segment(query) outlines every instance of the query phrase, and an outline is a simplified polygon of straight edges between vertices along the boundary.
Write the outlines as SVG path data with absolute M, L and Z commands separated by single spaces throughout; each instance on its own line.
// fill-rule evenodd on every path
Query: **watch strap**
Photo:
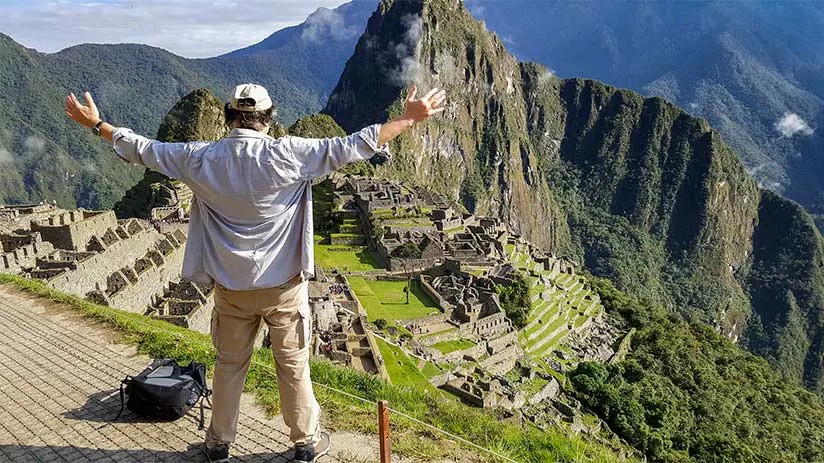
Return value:
M 101 134 L 101 130 L 100 128 L 105 121 L 101 120 L 99 122 L 95 124 L 92 128 L 93 133 L 96 135 L 100 136 Z

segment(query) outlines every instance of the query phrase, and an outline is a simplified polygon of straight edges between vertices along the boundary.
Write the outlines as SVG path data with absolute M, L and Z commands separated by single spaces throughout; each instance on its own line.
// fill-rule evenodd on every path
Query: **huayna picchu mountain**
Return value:
M 612 279 L 619 287 L 684 315 L 688 320 L 710 323 L 722 333 L 769 359 L 781 372 L 815 390 L 823 389 L 822 354 L 824 350 L 824 255 L 821 236 L 809 215 L 797 204 L 761 190 L 731 150 L 705 120 L 693 117 L 661 98 L 647 98 L 594 81 L 578 79 L 561 80 L 539 65 L 516 62 L 498 38 L 470 16 L 461 1 L 383 0 L 371 18 L 325 109 L 348 132 L 398 113 L 407 86 L 414 81 L 422 90 L 435 86 L 447 89 L 451 101 L 440 119 L 417 127 L 394 143 L 394 161 L 377 169 L 379 175 L 427 186 L 459 199 L 474 213 L 498 215 L 512 227 L 552 252 L 574 256 L 594 273 Z

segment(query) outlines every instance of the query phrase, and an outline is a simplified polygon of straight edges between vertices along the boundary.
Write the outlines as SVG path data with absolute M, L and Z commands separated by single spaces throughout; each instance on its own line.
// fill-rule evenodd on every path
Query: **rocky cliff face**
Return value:
M 476 213 L 497 215 L 550 251 L 578 256 L 596 274 L 607 276 L 623 288 L 647 298 L 659 300 L 690 319 L 710 323 L 735 340 L 745 334 L 745 342 L 791 377 L 821 389 L 822 304 L 821 237 L 809 216 L 798 205 L 761 191 L 722 139 L 703 119 L 694 118 L 661 98 L 648 98 L 586 79 L 559 80 L 542 66 L 517 63 L 497 38 L 471 17 L 461 2 L 449 0 L 383 0 L 375 11 L 325 110 L 349 132 L 399 113 L 407 85 L 414 82 L 424 91 L 436 85 L 449 91 L 449 108 L 437 119 L 418 126 L 394 143 L 395 158 L 376 173 L 428 186 L 457 198 Z
M 390 165 L 378 169 L 378 174 L 433 188 L 461 200 L 472 212 L 498 216 L 542 246 L 564 252 L 569 249 L 569 235 L 564 214 L 538 167 L 538 153 L 528 138 L 520 67 L 498 39 L 470 16 L 460 1 L 383 1 L 371 19 L 324 110 L 350 132 L 368 124 L 384 121 L 401 110 L 401 103 L 408 85 L 414 82 L 423 92 L 435 86 L 446 89 L 451 100 L 442 117 L 416 127 L 394 144 L 394 159 Z

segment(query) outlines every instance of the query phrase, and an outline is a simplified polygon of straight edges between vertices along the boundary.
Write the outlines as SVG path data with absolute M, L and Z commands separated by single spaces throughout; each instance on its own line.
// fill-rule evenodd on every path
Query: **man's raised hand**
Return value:
M 98 109 L 89 91 L 84 93 L 87 105 L 82 104 L 72 92 L 67 96 L 65 104 L 66 105 L 65 112 L 71 119 L 84 126 L 91 128 L 101 120 Z
M 442 106 L 446 99 L 446 94 L 445 90 L 434 88 L 428 92 L 425 96 L 419 99 L 415 99 L 417 92 L 417 88 L 414 84 L 409 90 L 406 102 L 406 108 L 405 115 L 409 118 L 416 122 L 421 122 L 429 117 L 445 110 L 446 108 Z

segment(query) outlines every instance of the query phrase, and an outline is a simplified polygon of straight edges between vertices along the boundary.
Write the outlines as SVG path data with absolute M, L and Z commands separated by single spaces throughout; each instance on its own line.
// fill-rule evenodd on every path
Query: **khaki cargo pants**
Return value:
M 235 440 L 241 394 L 253 351 L 253 344 L 262 321 L 267 325 L 276 367 L 282 415 L 285 423 L 290 428 L 290 440 L 296 444 L 315 443 L 319 435 L 319 422 L 320 408 L 313 393 L 309 366 L 310 318 L 307 283 L 299 275 L 280 287 L 246 291 L 229 290 L 219 285 L 215 285 L 215 308 L 212 316 L 211 333 L 216 352 L 216 362 L 213 386 L 211 423 L 206 432 L 206 446 L 211 448 L 220 443 L 229 445 Z

